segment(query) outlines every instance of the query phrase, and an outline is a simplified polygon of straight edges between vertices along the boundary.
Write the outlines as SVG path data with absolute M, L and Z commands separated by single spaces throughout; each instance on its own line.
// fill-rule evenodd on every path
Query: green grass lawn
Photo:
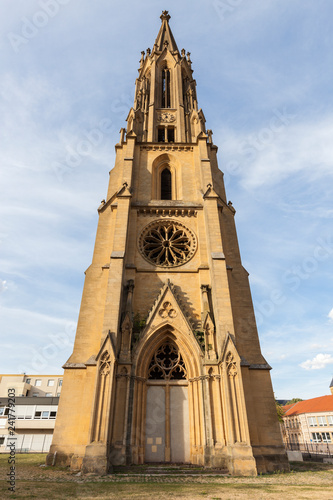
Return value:
M 138 477 L 124 477 L 111 475 L 102 477 L 94 476 L 78 476 L 72 473 L 65 467 L 44 467 L 45 461 L 45 454 L 18 454 L 16 462 L 16 489 L 15 493 L 8 492 L 7 488 L 6 475 L 9 470 L 8 455 L 0 455 L 0 498 L 25 499 L 37 499 L 46 500 L 74 498 L 85 499 L 142 499 L 146 500 L 183 499 L 195 500 L 202 499 L 219 500 L 234 499 L 270 499 L 297 500 L 301 499 L 324 500 L 333 498 L 333 465 L 316 463 L 302 462 L 291 463 L 291 473 L 265 475 L 252 478 L 221 476 L 176 477 L 158 476 L 149 477 L 142 475 Z

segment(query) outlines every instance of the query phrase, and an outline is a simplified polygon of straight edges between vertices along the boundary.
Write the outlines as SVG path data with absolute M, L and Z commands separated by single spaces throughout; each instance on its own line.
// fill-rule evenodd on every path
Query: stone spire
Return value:
M 160 17 L 162 23 L 158 34 L 155 43 L 154 47 L 156 51 L 162 52 L 166 45 L 167 44 L 168 49 L 172 52 L 179 52 L 178 48 L 171 30 L 169 24 L 169 20 L 171 17 L 165 9 Z
M 140 60 L 139 75 L 136 82 L 134 105 L 129 112 L 127 119 L 127 134 L 135 133 L 137 142 L 144 142 L 193 143 L 197 141 L 198 136 L 206 135 L 205 120 L 203 112 L 198 107 L 196 88 L 196 82 L 193 78 L 193 71 L 191 65 L 190 53 L 182 49 L 180 53 L 169 25 L 170 14 L 164 10 L 160 16 L 162 23 L 152 50 L 142 51 Z

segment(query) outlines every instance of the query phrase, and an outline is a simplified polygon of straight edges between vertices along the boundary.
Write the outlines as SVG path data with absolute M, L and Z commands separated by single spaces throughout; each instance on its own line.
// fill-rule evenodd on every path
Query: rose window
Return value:
M 192 232 L 180 222 L 171 220 L 164 220 L 162 221 L 156 221 L 145 227 L 141 235 L 139 244 L 142 255 L 150 262 L 158 266 L 167 267 L 179 266 L 191 259 L 195 252 L 196 248 L 196 238 Z

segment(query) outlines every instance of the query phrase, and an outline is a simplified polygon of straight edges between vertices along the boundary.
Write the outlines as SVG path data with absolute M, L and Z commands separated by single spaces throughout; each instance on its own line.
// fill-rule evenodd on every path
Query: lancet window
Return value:
M 166 68 L 162 70 L 162 100 L 161 107 L 164 108 L 170 108 L 171 106 L 170 83 L 170 70 Z
M 171 200 L 172 198 L 172 175 L 169 169 L 165 167 L 161 174 L 161 199 L 164 200 Z

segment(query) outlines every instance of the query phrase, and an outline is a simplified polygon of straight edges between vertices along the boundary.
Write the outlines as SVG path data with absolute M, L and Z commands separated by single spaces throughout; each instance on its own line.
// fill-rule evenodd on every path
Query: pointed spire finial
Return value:
M 165 11 L 162 11 L 162 16 L 161 14 L 160 18 L 162 22 L 165 20 L 168 22 L 171 17 L 169 14 L 167 10 L 163 10 Z

